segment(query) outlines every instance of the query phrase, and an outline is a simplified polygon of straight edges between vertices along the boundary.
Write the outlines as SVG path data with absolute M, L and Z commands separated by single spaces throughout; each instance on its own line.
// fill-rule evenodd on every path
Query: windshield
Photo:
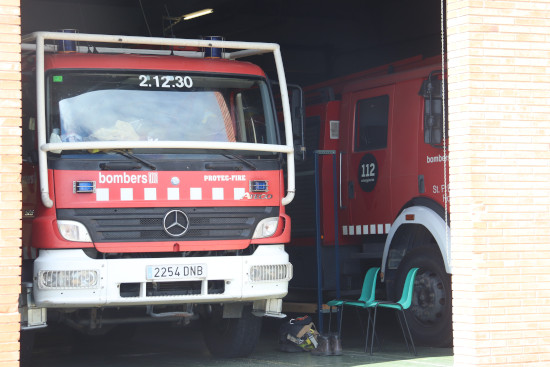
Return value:
M 94 72 L 55 71 L 47 76 L 48 110 L 48 142 L 113 141 L 186 141 L 241 142 L 264 144 L 278 144 L 276 125 L 269 90 L 264 79 L 257 77 L 240 77 L 173 72 L 161 73 L 151 71 L 143 72 L 100 71 Z

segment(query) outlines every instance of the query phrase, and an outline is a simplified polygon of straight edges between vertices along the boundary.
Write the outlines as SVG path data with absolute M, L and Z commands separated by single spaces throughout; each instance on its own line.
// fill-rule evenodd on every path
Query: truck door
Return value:
M 346 242 L 365 241 L 379 243 L 381 239 L 380 235 L 387 234 L 392 221 L 390 217 L 391 213 L 390 180 L 391 146 L 390 134 L 392 122 L 392 118 L 394 86 L 385 86 L 351 93 L 346 97 L 347 115 L 346 132 L 340 142 L 342 178 L 341 183 L 341 230 Z

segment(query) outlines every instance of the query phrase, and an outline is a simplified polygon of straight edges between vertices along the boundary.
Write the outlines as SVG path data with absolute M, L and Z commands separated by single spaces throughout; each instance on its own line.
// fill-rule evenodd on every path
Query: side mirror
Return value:
M 305 113 L 303 91 L 300 86 L 293 84 L 287 84 L 287 88 L 289 97 L 292 130 L 294 149 L 295 147 L 295 160 L 305 160 L 306 154 L 304 130 L 304 117 Z M 279 99 L 276 98 L 276 105 L 279 111 L 281 110 L 280 101 L 280 96 L 276 95 Z M 271 85 L 279 87 L 279 83 L 272 80 Z
M 306 149 L 305 147 L 304 124 L 304 118 L 305 110 L 304 112 L 303 91 L 299 85 L 288 85 L 290 97 L 290 104 L 292 124 L 296 159 L 305 160 Z
M 424 99 L 424 139 L 425 143 L 433 145 L 439 145 L 442 143 L 443 133 L 443 104 L 442 93 L 443 83 L 436 75 L 440 75 L 442 71 L 435 71 L 429 74 L 428 79 L 423 82 L 419 93 Z

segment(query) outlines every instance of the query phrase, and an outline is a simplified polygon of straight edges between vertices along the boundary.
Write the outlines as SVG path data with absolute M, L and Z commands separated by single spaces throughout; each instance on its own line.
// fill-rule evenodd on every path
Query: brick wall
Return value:
M 455 366 L 550 366 L 550 1 L 447 0 L 449 86 L 450 194 L 452 237 L 454 339 Z
M 20 0 L 0 0 L 0 165 L 1 169 L 0 174 L 0 367 L 11 366 L 18 366 L 19 352 L 19 329 L 18 296 L 20 291 L 21 195 L 20 175 L 21 171 L 21 100 L 20 47 Z

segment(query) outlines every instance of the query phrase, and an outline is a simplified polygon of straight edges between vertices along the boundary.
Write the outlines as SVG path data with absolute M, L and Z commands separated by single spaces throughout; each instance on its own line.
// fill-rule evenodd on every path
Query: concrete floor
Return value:
M 400 330 L 393 317 L 386 316 L 379 320 L 378 334 L 382 340 L 381 350 L 377 351 L 371 356 L 363 351 L 364 338 L 360 330 L 358 321 L 349 316 L 344 326 L 342 336 L 343 356 L 314 356 L 307 352 L 297 353 L 286 353 L 278 350 L 277 332 L 280 320 L 265 319 L 261 338 L 257 347 L 253 354 L 247 358 L 231 359 L 219 359 L 211 356 L 204 345 L 199 325 L 184 328 L 171 326 L 166 324 L 153 324 L 138 326 L 134 334 L 130 338 L 107 343 L 101 340 L 87 341 L 76 340 L 73 333 L 68 329 L 57 327 L 50 327 L 48 331 L 37 335 L 31 366 L 40 367 L 94 367 L 187 366 L 300 366 L 357 366 L 374 365 L 383 367 L 398 366 L 444 366 L 449 367 L 453 365 L 452 348 L 437 348 L 417 347 L 418 356 L 412 356 L 408 353 Z

